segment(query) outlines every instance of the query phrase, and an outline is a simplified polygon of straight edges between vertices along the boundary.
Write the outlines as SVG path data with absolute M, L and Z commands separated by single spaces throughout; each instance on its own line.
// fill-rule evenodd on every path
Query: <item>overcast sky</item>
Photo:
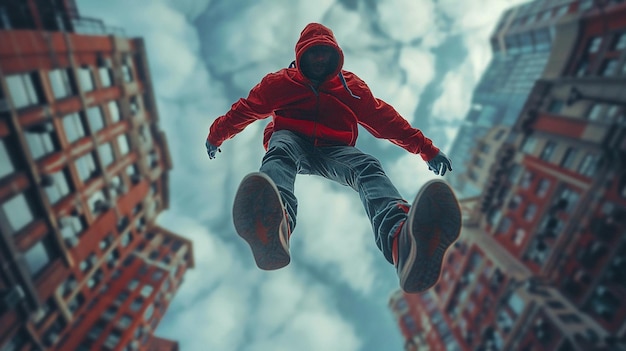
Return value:
M 363 351 L 402 350 L 403 340 L 387 306 L 390 294 L 398 288 L 396 273 L 375 246 L 372 231 L 356 192 L 320 178 L 300 176 L 296 182 L 299 210 L 298 225 L 291 239 L 292 264 L 274 273 L 257 270 L 247 245 L 235 234 L 230 214 L 235 190 L 243 175 L 258 170 L 263 153 L 261 133 L 266 121 L 254 123 L 234 139 L 225 142 L 217 159 L 209 161 L 203 145 L 210 123 L 250 90 L 266 74 L 287 66 L 294 58 L 294 46 L 303 27 L 309 22 L 320 22 L 332 28 L 345 56 L 344 68 L 362 77 L 378 97 L 392 104 L 414 126 L 421 129 L 445 152 L 451 145 L 459 123 L 468 111 L 472 91 L 491 57 L 487 39 L 503 10 L 524 0 L 316 0 L 117 0 L 103 1 L 78 0 L 80 15 L 102 19 L 109 25 L 124 28 L 128 36 L 144 38 L 162 127 L 167 136 L 174 165 L 170 179 L 171 207 L 158 218 L 159 224 L 194 241 L 195 269 L 188 272 L 156 334 L 179 342 L 183 351 L 254 351 Z M 411 201 L 423 183 L 434 177 L 419 156 L 412 155 L 386 141 L 374 139 L 362 129 L 357 147 L 378 157 L 401 193 Z

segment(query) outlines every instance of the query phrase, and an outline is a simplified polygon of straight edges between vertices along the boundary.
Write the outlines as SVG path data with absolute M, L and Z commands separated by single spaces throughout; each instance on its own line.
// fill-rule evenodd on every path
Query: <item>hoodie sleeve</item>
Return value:
M 439 150 L 429 138 L 425 137 L 423 133 L 418 129 L 413 127 L 389 104 L 384 101 L 373 96 L 371 91 L 365 82 L 353 75 L 356 81 L 357 95 L 361 96 L 359 107 L 356 111 L 360 124 L 369 132 L 377 138 L 386 139 L 412 153 L 419 154 L 426 161 L 431 160 L 438 154 Z
M 226 140 L 232 138 L 237 134 L 245 129 L 248 125 L 257 120 L 266 118 L 272 115 L 273 111 L 273 107 L 270 102 L 267 92 L 272 90 L 269 87 L 276 77 L 274 73 L 262 78 L 264 79 L 250 91 L 248 97 L 240 99 L 232 105 L 230 110 L 224 115 L 217 118 L 212 124 L 209 129 L 209 134 L 207 138 L 212 145 L 219 146 Z

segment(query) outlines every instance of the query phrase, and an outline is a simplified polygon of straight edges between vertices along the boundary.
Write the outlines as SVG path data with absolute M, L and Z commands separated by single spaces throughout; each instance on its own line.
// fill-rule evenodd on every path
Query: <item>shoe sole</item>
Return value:
M 281 228 L 285 213 L 278 189 L 271 179 L 265 174 L 259 172 L 247 175 L 242 181 L 236 193 L 233 208 L 233 222 L 238 235 L 244 239 L 250 247 L 257 266 L 263 270 L 274 270 L 282 268 L 290 263 L 290 257 L 287 244 L 282 242 L 281 237 Z
M 416 293 L 427 290 L 436 284 L 440 277 L 443 260 L 447 249 L 459 238 L 461 226 L 461 213 L 458 201 L 452 190 L 447 183 L 441 180 L 435 179 L 426 183 L 418 193 L 408 214 L 407 220 L 410 230 L 411 247 L 408 258 L 400 275 L 400 285 L 405 292 Z

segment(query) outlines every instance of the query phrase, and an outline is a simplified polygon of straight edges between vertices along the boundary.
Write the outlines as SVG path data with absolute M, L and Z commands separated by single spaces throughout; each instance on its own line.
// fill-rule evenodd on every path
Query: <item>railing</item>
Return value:
M 86 17 L 79 17 L 70 19 L 74 28 L 74 32 L 79 34 L 102 35 L 110 35 L 124 37 L 126 36 L 125 30 L 119 27 L 114 27 L 105 25 L 103 21 L 99 19 L 92 18 Z

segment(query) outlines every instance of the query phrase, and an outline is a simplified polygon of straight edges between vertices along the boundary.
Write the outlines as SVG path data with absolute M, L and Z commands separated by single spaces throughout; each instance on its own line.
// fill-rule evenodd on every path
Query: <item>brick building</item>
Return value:
M 585 10 L 577 15 L 565 15 L 553 28 L 555 38 L 550 57 L 541 78 L 535 83 L 508 136 L 494 157 L 495 161 L 487 170 L 489 175 L 472 213 L 466 213 L 461 238 L 447 257 L 442 278 L 435 288 L 425 294 L 410 296 L 399 293 L 392 296 L 390 305 L 406 338 L 423 349 L 436 350 L 498 350 L 549 351 L 626 350 L 626 278 L 624 274 L 626 267 L 626 3 L 619 1 L 594 2 L 590 8 L 583 2 L 570 5 Z M 409 328 L 416 324 L 440 328 Z M 418 306 L 412 309 L 400 308 L 405 304 Z M 471 157 L 484 155 L 478 148 Z
M 168 173 L 172 166 L 165 136 L 160 128 L 143 39 L 125 37 L 120 30 L 110 28 L 97 20 L 80 18 L 72 0 L 11 0 L 0 2 L 0 170 L 0 350 L 147 350 L 150 344 L 165 350 L 177 350 L 177 343 L 157 338 L 153 334 L 188 268 L 193 267 L 192 242 L 155 225 L 156 216 L 169 206 Z

